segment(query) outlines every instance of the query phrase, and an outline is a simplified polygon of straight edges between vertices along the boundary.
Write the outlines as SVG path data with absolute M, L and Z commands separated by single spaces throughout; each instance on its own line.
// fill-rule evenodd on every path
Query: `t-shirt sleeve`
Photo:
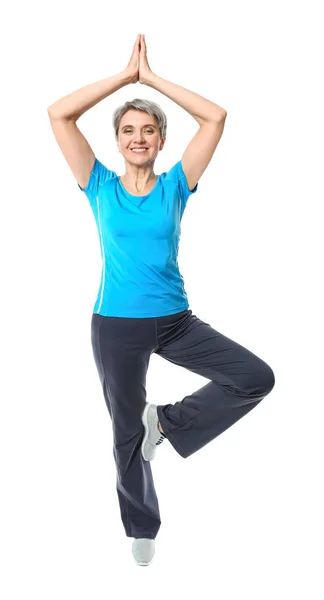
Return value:
M 77 182 L 77 184 L 80 190 L 84 192 L 89 200 L 91 206 L 94 206 L 97 197 L 100 191 L 100 187 L 105 184 L 108 179 L 117 176 L 115 172 L 110 170 L 97 159 L 96 157 L 90 176 L 88 184 L 86 188 L 82 188 Z
M 182 165 L 182 160 L 180 160 L 170 169 L 166 176 L 166 178 L 173 180 L 177 184 L 179 191 L 183 211 L 186 206 L 189 196 L 197 191 L 198 187 L 198 182 L 192 190 L 189 189 L 184 171 Z

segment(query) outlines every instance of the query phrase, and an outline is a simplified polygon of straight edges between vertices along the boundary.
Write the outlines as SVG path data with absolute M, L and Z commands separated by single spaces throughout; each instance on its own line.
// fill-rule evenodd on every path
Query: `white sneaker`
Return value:
M 155 540 L 147 538 L 135 538 L 132 545 L 132 553 L 138 565 L 145 566 L 149 565 L 153 558 L 155 553 Z
M 162 443 L 166 436 L 159 430 L 158 425 L 159 420 L 157 412 L 157 405 L 152 404 L 147 402 L 144 410 L 142 416 L 142 422 L 144 426 L 144 434 L 141 449 L 142 455 L 145 461 L 151 461 L 155 457 L 157 446 Z

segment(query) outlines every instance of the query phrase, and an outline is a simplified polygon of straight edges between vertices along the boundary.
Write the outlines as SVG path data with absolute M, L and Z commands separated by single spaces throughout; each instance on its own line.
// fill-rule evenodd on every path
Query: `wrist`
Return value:
M 123 85 L 127 85 L 133 82 L 134 78 L 134 74 L 133 74 L 126 70 L 124 70 L 119 74 L 123 83 Z
M 154 83 L 157 77 L 157 76 L 155 73 L 151 72 L 148 76 L 143 79 L 141 83 L 142 83 L 148 86 L 153 87 L 154 87 Z

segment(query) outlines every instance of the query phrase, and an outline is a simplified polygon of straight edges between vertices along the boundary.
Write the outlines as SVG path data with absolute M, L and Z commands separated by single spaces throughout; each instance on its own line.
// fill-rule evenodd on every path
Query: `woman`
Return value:
M 218 436 L 251 410 L 272 390 L 275 382 L 273 371 L 265 362 L 247 349 L 222 334 L 192 314 L 177 260 L 181 221 L 189 196 L 197 191 L 198 181 L 211 159 L 224 129 L 226 111 L 214 103 L 186 89 L 158 77 L 149 67 L 144 36 L 138 35 L 128 67 L 119 74 L 89 85 L 58 101 L 48 109 L 52 128 L 62 151 L 77 180 L 79 187 L 87 196 L 97 224 L 103 264 L 101 281 L 91 320 L 91 339 L 95 361 L 113 428 L 113 451 L 117 472 L 117 490 L 122 520 L 127 537 L 133 537 L 132 552 L 137 564 L 148 565 L 155 553 L 155 539 L 161 524 L 158 501 L 154 486 L 150 462 L 154 458 L 158 445 L 166 438 L 183 458 L 187 458 Z M 179 161 L 169 171 L 157 176 L 153 172 L 155 159 L 165 145 L 167 120 L 159 105 L 149 101 L 136 99 L 115 110 L 113 121 L 117 145 L 125 160 L 125 174 L 121 177 L 101 163 L 76 125 L 77 119 L 88 109 L 123 86 L 137 81 L 154 88 L 170 98 L 195 118 L 200 127 Z M 156 405 L 146 402 L 146 374 L 152 352 L 211 381 L 204 387 L 174 404 Z

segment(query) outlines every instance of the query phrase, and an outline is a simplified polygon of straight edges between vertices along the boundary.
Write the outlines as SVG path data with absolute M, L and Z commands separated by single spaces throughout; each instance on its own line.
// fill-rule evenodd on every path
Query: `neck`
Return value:
M 149 187 L 150 187 L 152 183 L 156 181 L 156 177 L 151 168 L 130 169 L 132 170 L 127 169 L 125 174 L 122 176 L 120 178 L 122 182 L 127 184 L 129 187 L 138 191 L 144 190 Z

